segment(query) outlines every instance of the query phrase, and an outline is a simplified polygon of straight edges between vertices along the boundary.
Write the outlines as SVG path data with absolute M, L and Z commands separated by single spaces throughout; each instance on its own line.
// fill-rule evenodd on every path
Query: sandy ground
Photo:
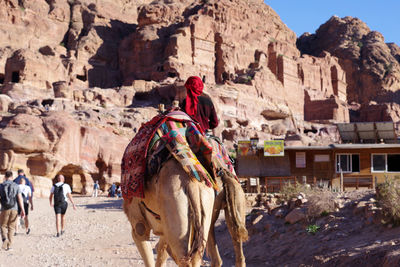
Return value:
M 121 208 L 122 200 L 103 197 L 94 198 L 88 197 L 75 197 L 75 202 L 78 210 L 73 210 L 70 204 L 66 216 L 67 221 L 65 234 L 59 238 L 55 237 L 56 232 L 54 210 L 50 207 L 48 199 L 35 199 L 34 210 L 30 212 L 29 217 L 31 221 L 31 235 L 26 235 L 24 229 L 20 229 L 14 240 L 13 251 L 0 251 L 0 266 L 125 266 L 144 266 L 139 253 L 132 240 L 130 232 L 131 228 Z M 157 237 L 152 237 L 151 241 L 154 248 L 157 242 Z M 166 266 L 176 266 L 170 258 Z

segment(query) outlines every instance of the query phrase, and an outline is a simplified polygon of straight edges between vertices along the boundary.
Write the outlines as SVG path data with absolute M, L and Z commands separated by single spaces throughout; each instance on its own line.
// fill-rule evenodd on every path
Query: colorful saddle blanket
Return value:
M 159 170 L 166 158 L 166 150 L 168 155 L 172 155 L 181 165 L 191 178 L 206 182 L 205 184 L 217 190 L 219 189 L 214 181 L 215 171 L 219 168 L 226 168 L 234 173 L 233 167 L 225 150 L 221 144 L 215 141 L 209 142 L 199 126 L 197 122 L 193 121 L 189 116 L 179 110 L 175 110 L 165 115 L 162 114 L 155 117 L 150 121 L 142 126 L 137 133 L 126 149 L 122 161 L 121 168 L 122 170 L 121 183 L 122 194 L 125 200 L 134 197 L 144 198 L 144 192 L 145 178 L 150 176 L 156 172 L 155 167 L 150 165 L 155 165 Z

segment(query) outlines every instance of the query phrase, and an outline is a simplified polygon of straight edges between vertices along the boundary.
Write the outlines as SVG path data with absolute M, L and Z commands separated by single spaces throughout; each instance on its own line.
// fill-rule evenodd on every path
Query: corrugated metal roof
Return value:
M 340 149 L 362 149 L 383 148 L 399 148 L 400 150 L 400 144 L 332 144 L 328 146 L 298 146 L 286 147 L 283 149 L 288 150 L 321 150 Z
M 332 148 L 337 149 L 362 149 L 379 148 L 399 148 L 400 150 L 400 144 L 331 144 Z
M 345 142 L 361 143 L 363 140 L 370 143 L 373 142 L 378 142 L 382 139 L 387 143 L 393 143 L 397 141 L 397 137 L 395 132 L 394 123 L 392 122 L 357 122 L 353 123 L 338 123 L 337 126 L 342 140 Z

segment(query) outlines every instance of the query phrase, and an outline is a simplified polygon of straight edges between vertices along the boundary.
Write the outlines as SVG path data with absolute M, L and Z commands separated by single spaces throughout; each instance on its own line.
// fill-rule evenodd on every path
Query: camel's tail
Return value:
M 232 173 L 224 169 L 222 175 L 222 179 L 225 192 L 226 209 L 228 213 L 231 224 L 233 228 L 233 233 L 232 237 L 238 242 L 244 242 L 248 240 L 248 234 L 247 230 L 245 226 L 245 196 L 240 184 Z

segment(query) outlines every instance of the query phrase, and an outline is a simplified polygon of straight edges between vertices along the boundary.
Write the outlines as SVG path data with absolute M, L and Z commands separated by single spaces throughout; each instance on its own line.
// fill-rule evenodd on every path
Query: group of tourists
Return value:
M 1 206 L 0 219 L 2 245 L 2 249 L 8 251 L 12 250 L 13 238 L 17 235 L 19 223 L 25 230 L 25 234 L 29 235 L 31 231 L 28 217 L 30 209 L 32 211 L 34 207 L 33 202 L 33 195 L 34 189 L 33 185 L 25 175 L 23 170 L 18 170 L 18 175 L 13 181 L 13 174 L 10 170 L 5 172 L 4 181 L 0 186 L 0 202 Z M 57 182 L 51 189 L 49 200 L 50 202 L 50 206 L 54 207 L 54 211 L 56 215 L 56 238 L 65 233 L 65 216 L 68 205 L 67 200 L 68 198 L 72 204 L 74 209 L 76 209 L 71 193 L 71 189 L 69 185 L 64 183 L 64 175 L 56 175 Z
M 114 183 L 113 182 L 108 191 L 108 197 L 115 197 L 119 198 L 123 196 L 122 195 L 121 187 L 119 184 L 118 186 Z M 96 180 L 93 186 L 93 190 L 92 197 L 98 197 L 99 193 L 100 195 L 101 189 L 100 191 L 100 186 L 97 180 Z
M 0 201 L 1 205 L 0 220 L 2 244 L 2 249 L 11 251 L 13 239 L 16 234 L 18 218 L 19 216 L 21 218 L 22 226 L 24 226 L 26 230 L 26 234 L 29 235 L 30 231 L 28 216 L 29 212 L 29 209 L 33 210 L 33 203 L 32 198 L 33 190 L 33 186 L 25 176 L 23 170 L 18 170 L 18 174 L 17 178 L 13 180 L 13 175 L 11 171 L 6 171 L 4 181 L 0 186 Z

